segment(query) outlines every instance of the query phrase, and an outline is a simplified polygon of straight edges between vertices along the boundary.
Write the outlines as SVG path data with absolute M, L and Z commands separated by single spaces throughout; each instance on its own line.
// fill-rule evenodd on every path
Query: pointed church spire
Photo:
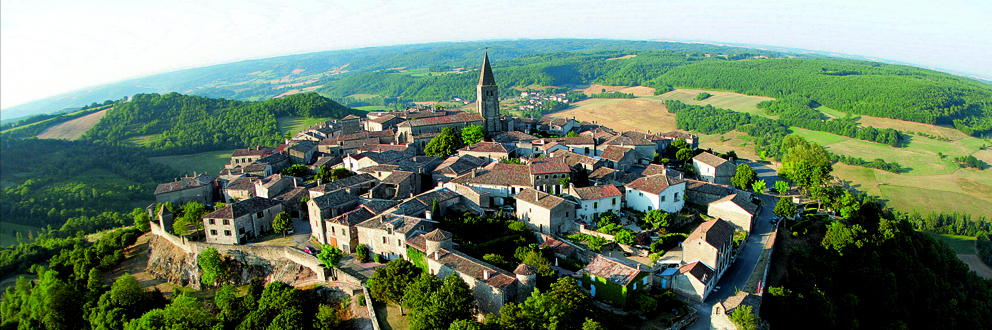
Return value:
M 490 64 L 488 57 L 488 52 L 486 52 L 483 65 L 482 70 L 479 81 L 479 85 L 496 85 L 495 82 Z

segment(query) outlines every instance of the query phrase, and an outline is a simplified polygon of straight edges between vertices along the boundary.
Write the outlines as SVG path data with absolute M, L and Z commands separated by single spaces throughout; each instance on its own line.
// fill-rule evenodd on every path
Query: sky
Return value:
M 790 47 L 847 54 L 911 63 L 919 66 L 992 78 L 992 0 L 829 0 L 755 0 L 661 0 L 609 2 L 600 0 L 454 1 L 406 0 L 335 0 L 265 1 L 243 0 L 200 1 L 122 0 L 0 0 L 0 108 L 6 108 L 70 91 L 165 72 L 252 59 L 329 50 L 444 41 L 472 41 L 497 39 L 588 38 L 701 41 Z

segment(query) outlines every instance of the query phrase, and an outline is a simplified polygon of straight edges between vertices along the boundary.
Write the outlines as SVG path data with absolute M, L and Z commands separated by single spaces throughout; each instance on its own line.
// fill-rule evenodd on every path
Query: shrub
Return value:
M 381 254 L 375 254 L 374 257 L 374 261 L 377 263 L 383 264 L 383 258 Z
M 356 248 L 357 257 L 358 261 L 362 262 L 366 262 L 369 260 L 371 252 L 369 247 L 367 245 L 363 244 L 359 244 Z

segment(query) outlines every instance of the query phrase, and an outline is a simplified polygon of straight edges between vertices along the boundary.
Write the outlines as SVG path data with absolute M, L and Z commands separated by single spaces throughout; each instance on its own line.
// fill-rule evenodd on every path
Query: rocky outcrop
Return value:
M 222 256 L 230 258 L 233 266 L 232 273 L 235 275 L 228 279 L 228 284 L 241 285 L 246 284 L 255 278 L 261 278 L 266 282 L 281 281 L 293 286 L 304 286 L 320 282 L 319 276 L 311 270 L 284 257 L 262 256 L 250 253 L 251 249 L 241 250 L 231 249 L 226 251 L 221 251 Z M 176 284 L 191 287 L 198 290 L 202 288 L 200 281 L 200 270 L 197 264 L 197 254 L 190 253 L 157 235 L 153 235 L 149 240 L 149 255 L 147 271 L 157 278 Z

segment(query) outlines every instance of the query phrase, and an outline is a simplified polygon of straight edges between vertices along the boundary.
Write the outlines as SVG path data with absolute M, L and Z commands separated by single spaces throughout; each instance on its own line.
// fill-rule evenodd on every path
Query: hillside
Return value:
M 40 139 L 60 139 L 73 140 L 78 139 L 84 135 L 84 133 L 93 127 L 106 115 L 108 110 L 102 110 L 97 112 L 50 127 L 37 136 Z

